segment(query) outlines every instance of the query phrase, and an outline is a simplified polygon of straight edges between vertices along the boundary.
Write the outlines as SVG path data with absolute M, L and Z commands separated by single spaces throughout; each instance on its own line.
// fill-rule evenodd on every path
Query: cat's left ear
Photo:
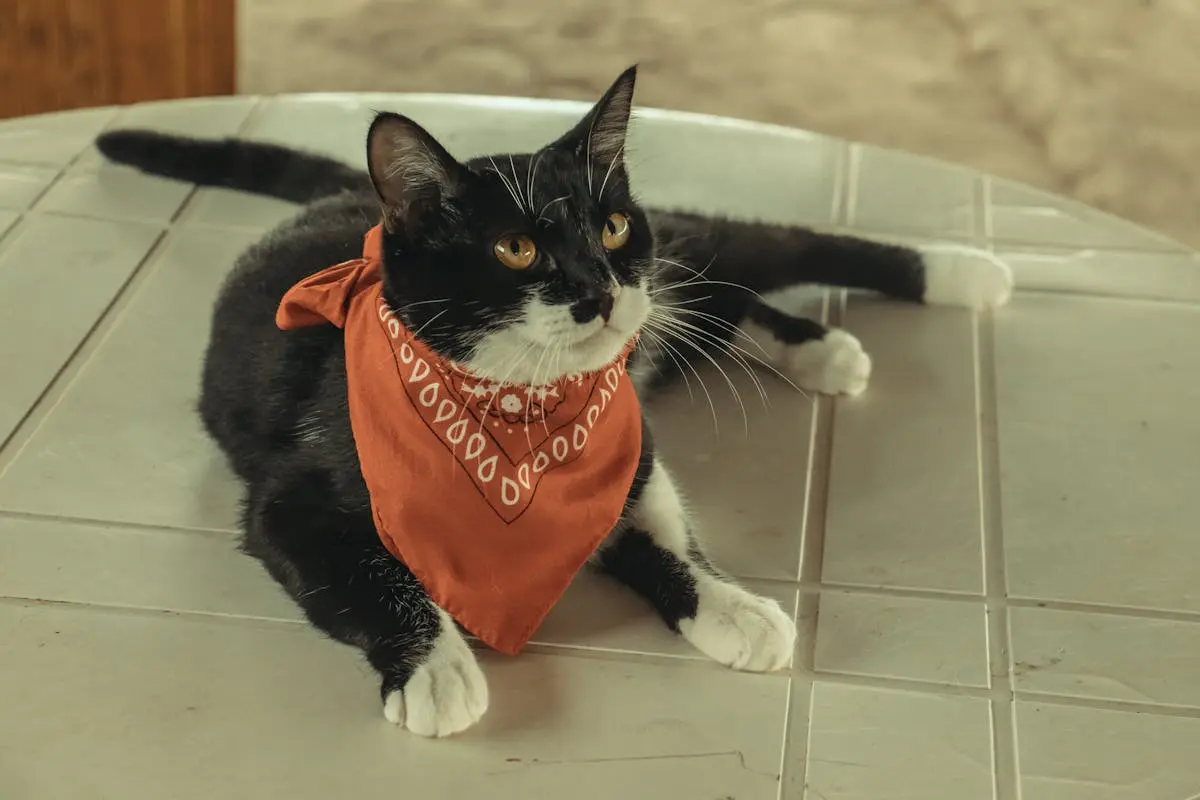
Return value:
M 377 115 L 368 132 L 367 157 L 370 176 L 382 206 L 385 224 L 389 230 L 418 236 L 422 227 L 441 209 L 444 200 L 451 198 L 460 191 L 466 172 L 465 168 L 450 155 L 433 136 L 416 123 L 402 115 L 384 112 Z
M 621 74 L 584 118 L 569 132 L 552 146 L 564 149 L 572 149 L 585 159 L 588 169 L 603 176 L 614 167 L 624 168 L 624 151 L 637 74 L 637 65 L 633 65 Z

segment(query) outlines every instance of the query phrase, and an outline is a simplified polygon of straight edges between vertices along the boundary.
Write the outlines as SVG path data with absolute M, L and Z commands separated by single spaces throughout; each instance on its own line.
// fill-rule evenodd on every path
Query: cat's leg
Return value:
M 843 235 L 816 232 L 807 228 L 756 223 L 675 212 L 655 212 L 652 219 L 669 261 L 688 266 L 672 271 L 670 262 L 662 262 L 670 281 L 688 281 L 695 289 L 707 289 L 706 279 L 739 285 L 757 293 L 765 293 L 804 283 L 810 283 L 869 290 L 899 299 L 930 304 L 982 308 L 1003 305 L 1011 294 L 1013 283 L 1011 270 L 1003 261 L 987 251 L 956 244 L 934 244 L 913 248 Z
M 866 389 L 873 363 L 857 337 L 843 329 L 825 327 L 813 321 L 788 314 L 772 306 L 756 295 L 747 300 L 745 315 L 736 325 L 741 334 L 753 341 L 756 350 L 801 388 L 831 395 L 857 395 Z M 1005 304 L 1012 291 L 1012 277 L 1008 266 L 988 252 L 956 245 L 931 245 L 919 252 L 923 268 L 906 291 L 912 297 L 920 290 L 920 300 L 927 304 L 979 308 Z M 903 285 L 905 249 L 841 237 L 831 237 L 822 247 L 859 249 L 875 255 L 840 273 L 823 275 L 824 281 L 885 291 Z
M 687 514 L 667 469 L 656 459 L 621 528 L 615 532 L 596 555 L 599 566 L 647 600 L 669 626 L 714 660 L 738 670 L 761 671 L 777 670 L 790 663 L 796 634 L 794 622 L 776 601 L 753 594 L 726 577 L 711 564 L 692 533 Z
M 369 509 L 346 511 L 344 498 L 337 497 L 327 472 L 311 468 L 273 477 L 260 488 L 251 491 L 247 509 L 245 550 L 259 558 L 302 608 L 309 620 L 332 638 L 359 648 L 380 677 L 385 718 L 423 736 L 448 736 L 476 724 L 488 707 L 487 683 L 464 636 L 450 617 L 432 602 L 411 572 L 381 545 Z
M 652 321 L 649 348 L 665 351 L 656 355 L 659 383 L 688 368 L 672 363 L 690 357 L 697 347 L 728 354 L 744 363 L 761 358 L 803 389 L 829 394 L 857 394 L 866 389 L 872 362 L 857 338 L 847 332 L 785 313 L 765 303 L 763 294 L 805 283 L 864 289 L 907 301 L 981 308 L 1005 304 L 1013 287 L 1009 266 L 988 252 L 959 245 L 930 245 L 916 249 L 847 236 L 821 233 L 798 227 L 778 226 L 660 211 L 653 218 L 668 258 L 660 258 L 660 316 L 670 314 L 676 321 Z M 656 347 L 655 338 L 667 341 Z

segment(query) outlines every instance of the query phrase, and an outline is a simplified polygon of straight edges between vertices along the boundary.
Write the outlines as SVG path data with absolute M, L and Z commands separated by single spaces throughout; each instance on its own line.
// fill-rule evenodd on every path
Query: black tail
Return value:
M 127 129 L 102 133 L 96 140 L 97 147 L 110 161 L 131 166 L 147 173 L 206 186 L 224 187 L 298 203 L 305 203 L 349 189 L 367 189 L 370 185 L 366 174 L 333 159 L 280 146 L 233 139 L 207 140 L 164 134 L 145 130 Z

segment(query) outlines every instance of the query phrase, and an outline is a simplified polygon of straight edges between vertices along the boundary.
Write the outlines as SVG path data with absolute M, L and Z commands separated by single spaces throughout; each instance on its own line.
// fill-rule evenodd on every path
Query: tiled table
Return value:
M 721 427 L 681 387 L 652 410 L 718 562 L 797 612 L 802 636 L 791 674 L 739 675 L 706 662 L 663 630 L 636 600 L 590 575 L 580 579 L 522 658 L 484 657 L 494 700 L 483 725 L 452 741 L 420 741 L 383 721 L 372 678 L 351 651 L 320 639 L 233 540 L 239 492 L 193 413 L 211 298 L 236 254 L 291 208 L 276 202 L 156 180 L 102 163 L 88 143 L 104 127 L 140 125 L 196 134 L 269 138 L 358 160 L 370 108 L 395 108 L 422 120 L 459 155 L 542 144 L 583 111 L 577 104 L 452 97 L 356 95 L 226 99 L 93 110 L 0 123 L 0 640 L 0 799 L 285 798 L 662 798 L 764 800 L 1184 800 L 1200 793 L 1200 261 L 1180 245 L 1059 199 L 949 166 L 789 130 L 648 110 L 637 125 L 632 162 L 645 200 L 912 241 L 955 240 L 997 249 L 1015 265 L 1019 292 L 996 314 L 913 307 L 841 293 L 789 296 L 857 332 L 877 360 L 873 386 L 860 399 L 810 402 L 771 383 L 768 409 L 743 379 L 747 423 L 721 380 L 710 381 Z

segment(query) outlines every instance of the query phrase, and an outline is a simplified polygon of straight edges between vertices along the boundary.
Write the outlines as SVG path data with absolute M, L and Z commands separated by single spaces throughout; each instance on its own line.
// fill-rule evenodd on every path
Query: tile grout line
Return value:
M 995 240 L 995 233 L 994 208 L 991 201 L 992 195 L 992 177 L 983 173 L 979 177 L 975 187 L 975 205 L 979 213 L 979 218 L 975 227 L 978 234 L 975 238 L 978 246 L 986 247 Z
M 57 169 L 56 173 L 47 183 L 29 202 L 24 209 L 18 211 L 18 217 L 6 233 L 4 239 L 8 237 L 26 218 L 35 213 L 36 206 L 40 203 L 63 178 L 69 170 L 79 163 L 91 145 L 90 143 L 81 149 L 64 164 L 57 164 L 26 162 L 5 162 L 0 158 L 0 163 L 13 163 L 25 166 L 40 166 Z M 110 114 L 101 127 L 100 132 L 107 130 L 127 106 L 117 106 Z M 0 443 L 1 450 L 4 443 Z
M 1017 289 L 1013 293 L 1028 297 L 1057 298 L 1076 298 L 1093 301 L 1127 303 L 1138 303 L 1156 306 L 1195 308 L 1200 305 L 1200 299 L 1187 299 L 1152 295 L 1118 294 L 1096 290 L 1092 290 L 1039 287 Z
M 797 598 L 796 615 L 799 642 L 794 652 L 784 724 L 778 797 L 783 800 L 785 793 L 800 800 L 807 797 L 807 775 L 809 747 L 811 742 L 813 697 L 816 685 L 811 680 L 815 666 L 815 653 L 820 594 L 800 591 Z M 823 564 L 826 513 L 833 442 L 834 400 L 815 394 L 809 435 L 804 514 L 801 524 L 800 562 L 797 566 L 798 583 L 811 582 L 819 583 Z M 839 161 L 836 197 L 833 204 L 835 222 L 851 221 L 855 212 L 859 166 L 859 147 L 853 143 L 844 147 Z M 822 292 L 821 320 L 827 327 L 840 322 L 844 314 L 847 293 L 843 290 L 839 293 L 839 303 L 834 304 L 829 288 Z M 798 743 L 793 735 L 799 723 L 795 716 L 801 705 L 805 712 L 803 748 L 793 753 L 792 749 Z M 795 697 L 800 680 L 808 683 L 809 699 L 802 703 Z M 792 785 L 799 787 L 798 792 L 787 792 Z
M 814 674 L 814 682 L 860 687 L 881 691 L 901 692 L 929 697 L 967 697 L 983 699 L 991 699 L 997 695 L 995 690 L 985 686 L 939 682 L 906 677 L 887 677 L 832 670 L 822 670 Z
M 812 714 L 815 706 L 816 682 L 812 681 L 807 688 L 806 708 L 808 717 L 805 733 L 804 750 L 804 770 L 801 776 L 802 780 L 796 800 L 808 800 L 809 795 L 807 779 L 807 767 L 808 755 L 812 750 L 812 737 L 813 733 L 812 720 Z M 784 785 L 781 780 L 781 787 Z
M 19 236 L 21 231 L 27 223 L 28 216 L 28 212 L 23 212 L 17 211 L 13 219 L 6 229 L 0 231 L 0 256 Z
M 995 800 L 1019 800 L 1021 794 L 1016 730 L 1011 639 L 1007 601 L 1008 587 L 1000 501 L 1002 488 L 1000 480 L 993 315 L 989 309 L 972 313 L 972 344 L 976 410 L 976 444 L 985 601 L 986 647 L 992 695 L 989 699 L 993 764 L 993 789 Z M 988 248 L 994 232 L 990 178 L 982 176 L 975 181 L 974 194 L 976 245 Z
M 836 151 L 833 188 L 829 211 L 831 224 L 835 224 L 839 221 L 845 219 L 845 208 L 850 200 L 849 196 L 850 192 L 847 177 L 851 169 L 850 162 L 853 145 L 843 141 Z
M 1143 620 L 1173 621 L 1189 624 L 1200 624 L 1200 611 L 1180 611 L 1176 610 L 1119 606 L 1075 601 L 1029 598 L 1009 598 L 1008 604 L 1010 608 L 1037 609 L 1111 616 Z
M 794 664 L 789 672 L 780 737 L 780 746 L 778 770 L 778 782 L 776 794 L 776 800 L 784 800 L 793 773 L 789 768 L 789 758 L 792 742 L 791 730 L 796 709 L 796 702 L 797 683 Z M 795 609 L 798 616 L 804 599 L 798 597 Z M 806 746 L 803 752 L 803 762 L 807 762 L 807 754 L 808 750 Z M 805 777 L 805 771 L 802 767 L 800 777 L 802 781 Z M 806 729 L 811 729 L 811 725 L 805 724 Z M 795 651 L 793 651 L 793 663 L 795 659 Z
M 89 346 L 98 335 L 107 331 L 106 322 L 114 310 L 127 304 L 122 302 L 135 282 L 162 247 L 169 228 L 160 221 L 152 224 L 160 230 L 150 245 L 88 329 L 13 427 L 9 435 L 0 440 L 0 479 L 14 462 L 34 433 L 66 394 L 66 389 L 79 371 L 80 357 L 83 352 L 93 352 L 97 348 Z M 3 238 L 10 242 L 10 235 L 29 218 L 47 213 L 38 211 L 37 206 L 72 168 L 78 164 L 93 145 L 90 141 L 64 164 L 56 175 L 29 205 Z M 107 131 L 129 106 L 120 106 L 105 121 L 99 132 Z M 45 406 L 53 395 L 53 402 Z M 37 417 L 37 424 L 29 425 Z M 13 446 L 17 440 L 21 446 Z
M 802 688 L 797 684 L 810 681 L 814 663 L 816 634 L 819 606 L 819 594 L 799 590 L 796 603 L 797 646 L 794 651 L 781 751 L 779 798 L 783 799 L 790 785 L 800 786 L 799 800 L 804 797 L 807 775 L 808 745 L 811 722 L 811 702 L 800 703 L 795 695 Z M 800 528 L 800 558 L 796 573 L 802 582 L 808 576 L 819 580 L 823 556 L 825 504 L 828 482 L 828 468 L 831 452 L 831 437 L 830 398 L 814 396 L 808 444 L 808 468 L 805 475 L 805 506 Z M 794 716 L 801 707 L 806 715 L 802 723 L 805 731 L 803 750 L 791 751 L 799 742 L 794 733 L 802 722 Z M 827 290 L 822 299 L 822 318 L 827 322 L 830 316 L 830 298 Z
M 158 618 L 174 618 L 202 622 L 215 622 L 234 625 L 263 625 L 282 628 L 317 630 L 304 618 L 289 619 L 281 617 L 203 610 L 166 608 L 107 602 L 98 602 L 70 599 L 48 598 L 0 594 L 0 607 L 41 608 L 119 617 Z
M 829 594 L 839 594 L 894 598 L 912 600 L 925 600 L 954 603 L 982 603 L 986 598 L 981 594 L 955 590 L 918 588 L 905 586 L 871 585 L 847 583 L 836 581 L 822 581 L 818 583 L 801 581 L 798 588 L 805 592 L 821 592 Z
M 169 232 L 177 225 L 219 230 L 247 231 L 261 233 L 263 227 L 254 225 L 223 225 L 201 222 L 193 223 L 187 218 L 195 214 L 191 210 L 201 189 L 210 188 L 192 184 L 173 213 L 168 219 L 130 216 L 122 217 L 107 216 L 100 213 L 90 213 L 86 210 L 66 210 L 62 209 L 46 210 L 37 209 L 36 204 L 41 201 L 50 190 L 88 151 L 86 147 L 73 158 L 25 210 L 19 213 L 18 221 L 25 217 L 57 217 L 61 218 L 148 225 L 164 228 Z M 265 102 L 263 98 L 257 98 L 255 104 L 250 107 L 245 118 L 239 124 L 233 136 L 239 138 L 256 118 Z M 105 125 L 104 131 L 110 130 L 113 124 L 119 122 L 120 112 Z M 121 110 L 133 107 L 128 105 Z
M 9 436 L 0 440 L 0 480 L 15 461 L 41 425 L 65 397 L 70 386 L 91 357 L 107 338 L 121 314 L 149 272 L 148 265 L 157 260 L 165 249 L 167 229 L 161 227 L 147 250 L 132 268 L 127 278 L 118 286 L 111 299 L 101 310 L 93 322 L 13 428 Z
M 109 519 L 74 516 L 59 514 L 23 511 L 18 509 L 0 508 L 0 520 L 23 521 L 44 524 L 63 524 L 78 527 L 105 528 L 137 533 L 151 532 L 168 534 L 193 535 L 227 539 L 238 535 L 239 531 L 235 529 L 214 528 L 160 523 L 149 523 L 118 519 Z
M 825 533 L 825 517 L 828 498 L 829 477 L 832 454 L 833 418 L 836 406 L 833 398 L 814 394 L 813 408 L 807 449 L 808 465 L 804 489 L 806 501 L 801 528 L 800 562 L 797 571 L 800 584 L 820 585 L 823 568 L 823 556 Z M 829 327 L 840 323 L 845 297 L 844 290 L 838 303 L 826 290 L 822 302 L 822 322 Z
M 972 234 L 940 231 L 922 227 L 905 227 L 887 228 L 846 224 L 811 224 L 812 229 L 822 232 L 850 235 L 863 238 L 890 241 L 918 240 L 928 242 L 960 242 L 973 241 L 979 246 L 986 246 L 1000 253 L 1019 256 L 1034 255 L 1062 255 L 1085 250 L 1106 254 L 1151 257 L 1169 256 L 1186 258 L 1195 256 L 1196 252 L 1183 246 L 1173 249 L 1142 247 L 1133 244 L 1091 245 L 1084 247 L 1067 243 L 1034 239 L 992 238 L 982 243 Z
M 859 182 L 861 171 L 862 147 L 856 143 L 849 143 L 846 148 L 845 168 L 841 175 L 844 188 L 842 195 L 844 206 L 839 209 L 839 214 L 833 227 L 850 230 L 854 228 L 856 223 L 859 188 Z
M 185 217 L 192 206 L 202 187 L 197 184 L 191 184 L 187 193 L 168 220 L 166 224 L 168 234 L 172 233 L 177 223 L 185 222 Z M 239 138 L 256 118 L 264 102 L 262 97 L 256 95 L 254 101 L 250 106 L 242 120 L 238 124 L 232 138 Z
M 1041 703 L 1051 705 L 1089 709 L 1109 712 L 1153 716 L 1192 719 L 1200 719 L 1200 705 L 1170 705 L 1166 704 L 1105 698 L 1093 698 L 1032 691 L 1022 691 L 1017 694 L 1024 701 Z
M 983 595 L 943 590 L 895 586 L 877 586 L 776 578 L 747 574 L 732 573 L 738 581 L 783 587 L 797 591 L 801 595 L 834 594 L 975 605 L 987 603 Z M 160 533 L 174 535 L 194 535 L 224 540 L 237 535 L 237 529 L 140 522 L 129 520 L 56 514 L 0 507 L 0 520 L 25 521 L 42 524 L 63 524 L 72 526 L 102 528 L 135 533 Z M 1053 612 L 1066 612 L 1152 621 L 1168 621 L 1191 625 L 1200 624 L 1200 611 L 1191 611 L 1119 606 L 1031 597 L 1008 597 L 1008 609 L 1029 609 Z M 816 441 L 810 436 L 810 450 Z
M 177 225 L 184 226 L 191 226 L 190 218 L 196 216 L 195 204 L 201 189 L 218 187 L 203 187 L 199 185 L 193 184 L 188 194 L 180 204 L 168 223 L 172 229 Z M 267 98 L 260 95 L 254 95 L 254 100 L 233 133 L 232 138 L 241 139 L 244 135 L 260 117 L 267 103 Z M 231 226 L 206 225 L 202 223 L 197 227 L 208 227 L 220 230 L 259 230 L 261 236 L 261 228 L 237 228 Z
M 97 614 L 149 618 L 170 617 L 235 625 L 269 626 L 292 630 L 299 629 L 315 630 L 305 619 L 248 614 L 11 595 L 0 595 L 0 607 L 28 607 L 53 608 Z M 525 651 L 531 654 L 558 655 L 614 662 L 659 665 L 685 665 L 733 676 L 738 674 L 702 656 L 622 649 L 534 640 Z M 968 697 L 993 700 L 1002 694 L 994 688 L 932 682 L 906 678 L 870 676 L 834 671 L 823 671 L 815 674 L 819 682 L 832 685 L 863 687 L 882 691 L 903 692 L 936 697 Z M 1200 706 L 1178 705 L 1075 696 L 1023 690 L 1018 695 L 1024 700 L 1058 706 L 1083 708 L 1102 711 L 1200 720 Z M 802 687 L 789 677 L 791 705 L 801 704 L 811 708 L 812 691 L 818 681 L 806 681 L 812 686 Z M 799 699 L 799 692 L 810 691 L 807 700 Z
M 0 440 L 0 479 L 6 473 L 42 424 L 65 397 L 71 384 L 115 327 L 122 313 L 129 305 L 164 253 L 176 222 L 200 188 L 193 184 L 169 219 L 151 223 L 160 230 L 143 256 L 133 267 L 128 276 L 118 287 L 109 303 L 101 310 L 96 319 L 7 436 Z M 68 162 L 46 189 L 26 211 L 26 215 L 51 212 L 37 212 L 36 203 L 41 201 L 56 182 L 81 160 L 93 145 L 89 143 Z M 131 106 L 121 106 L 105 123 L 101 131 L 108 131 Z M 258 98 L 238 127 L 239 134 L 255 115 L 263 101 Z M 21 223 L 20 218 L 9 233 Z
M 974 314 L 973 341 L 976 378 L 978 472 L 981 504 L 988 659 L 992 685 L 1000 693 L 990 701 L 993 738 L 996 800 L 1016 800 L 1020 797 L 1010 630 L 1007 602 L 1007 577 L 1001 518 L 998 437 L 996 414 L 994 345 L 991 312 L 983 311 Z
M 25 162 L 5 162 L 0 158 L 0 163 L 14 163 L 27 166 L 41 166 L 57 169 L 56 173 L 41 190 L 37 192 L 23 209 L 15 210 L 17 215 L 10 227 L 0 235 L 0 249 L 6 247 L 17 238 L 17 231 L 22 228 L 30 217 L 40 214 L 36 211 L 36 207 L 64 177 L 68 171 L 80 161 L 90 145 L 83 148 L 63 164 L 33 164 Z M 115 111 L 105 122 L 100 131 L 107 130 L 112 121 L 120 114 Z M 0 445 L 0 452 L 4 447 L 7 440 L 1 440 Z

